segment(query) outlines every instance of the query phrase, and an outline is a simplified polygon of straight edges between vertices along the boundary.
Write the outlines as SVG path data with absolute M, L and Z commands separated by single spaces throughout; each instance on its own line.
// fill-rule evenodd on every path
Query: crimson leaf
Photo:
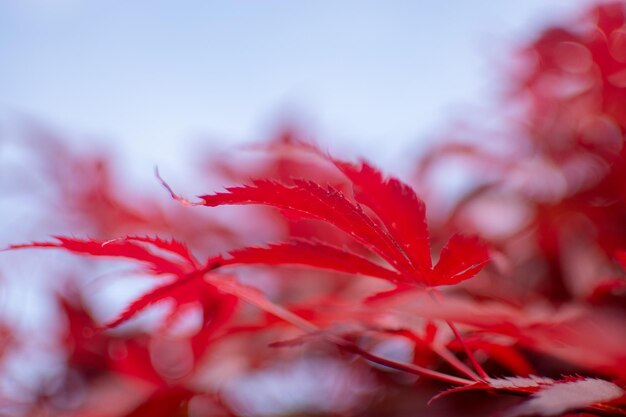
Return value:
M 165 249 L 168 254 L 180 254 L 180 244 L 166 246 L 164 241 L 147 238 L 131 237 L 107 241 L 101 241 L 90 239 L 81 239 L 56 236 L 57 242 L 35 242 L 27 244 L 13 245 L 7 249 L 42 248 L 60 248 L 74 253 L 94 256 L 119 257 L 136 260 L 147 264 L 153 274 L 168 274 L 181 275 L 187 272 L 193 265 L 191 259 L 184 263 L 169 259 L 161 254 L 156 254 L 138 241 L 148 242 L 148 247 L 152 246 L 158 249 Z
M 220 266 L 243 264 L 253 264 L 276 265 L 292 264 L 303 265 L 346 273 L 376 277 L 395 282 L 402 280 L 402 276 L 396 272 L 380 266 L 369 260 L 351 252 L 321 242 L 302 240 L 295 240 L 287 243 L 273 244 L 266 247 L 248 247 L 230 252 L 230 258 L 222 259 L 218 262 Z
M 442 285 L 450 285 L 455 284 L 475 276 L 489 261 L 489 255 L 486 245 L 479 240 L 476 236 L 467 236 L 459 234 L 455 234 L 450 239 L 441 252 L 439 260 L 433 269 L 431 277 L 428 278 L 428 283 L 433 286 Z
M 396 268 L 400 267 L 407 262 L 399 247 L 392 241 L 387 232 L 376 226 L 374 222 L 365 214 L 360 206 L 351 202 L 339 191 L 331 187 L 324 188 L 314 182 L 302 180 L 294 180 L 294 186 L 288 186 L 277 182 L 264 180 L 255 180 L 252 185 L 227 188 L 227 192 L 201 196 L 205 206 L 215 206 L 237 204 L 263 204 L 296 213 L 304 217 L 322 220 L 337 227 L 371 249 Z
M 402 248 L 414 268 L 423 273 L 432 268 L 428 227 L 426 221 L 426 210 L 425 205 L 410 186 L 393 177 L 385 179 L 379 171 L 363 161 L 360 168 L 356 165 L 336 160 L 332 160 L 335 164 L 352 182 L 356 200 L 368 207 L 379 217 L 393 238 Z

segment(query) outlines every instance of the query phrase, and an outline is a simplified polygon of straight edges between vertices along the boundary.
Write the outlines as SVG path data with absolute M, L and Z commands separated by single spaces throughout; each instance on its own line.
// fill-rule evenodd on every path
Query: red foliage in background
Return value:
M 351 415 L 358 416 L 451 415 L 626 415 L 626 152 L 623 145 L 626 128 L 626 4 L 616 3 L 593 8 L 576 26 L 548 29 L 520 53 L 523 63 L 505 104 L 520 109 L 508 121 L 508 134 L 467 141 L 450 140 L 427 151 L 417 163 L 412 186 L 364 162 L 354 163 L 331 157 L 287 129 L 258 152 L 256 163 L 240 164 L 237 158 L 208 161 L 209 176 L 239 185 L 188 200 L 162 182 L 175 201 L 161 201 L 148 196 L 123 194 L 108 159 L 73 153 L 49 136 L 39 143 L 57 157 L 40 161 L 55 199 L 56 222 L 69 228 L 68 234 L 7 249 L 59 249 L 89 258 L 102 256 L 104 268 L 123 261 L 142 268 L 134 273 L 155 283 L 110 317 L 95 314 L 93 287 L 68 278 L 82 273 L 95 277 L 96 260 L 85 270 L 73 264 L 48 270 L 52 280 L 73 283 L 59 286 L 54 299 L 67 325 L 52 344 L 61 359 L 51 380 L 32 379 L 19 397 L 10 389 L 0 390 L 0 411 L 3 415 L 112 416 Z M 446 201 L 445 186 L 434 174 L 452 160 L 472 181 L 455 201 Z M 0 354 L 5 364 L 29 341 L 8 323 L 0 328 Z M 241 205 L 267 206 L 273 209 L 243 208 L 212 209 L 208 207 Z M 8 373 L 0 388 L 14 383 Z M 437 209 L 427 218 L 426 206 Z

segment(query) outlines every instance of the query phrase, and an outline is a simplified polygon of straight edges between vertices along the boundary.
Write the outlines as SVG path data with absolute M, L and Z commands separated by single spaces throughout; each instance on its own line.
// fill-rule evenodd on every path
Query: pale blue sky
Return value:
M 567 19 L 585 0 L 413 0 L 312 0 L 308 1 L 280 0 L 219 1 L 205 0 L 0 0 L 0 146 L 5 138 L 16 138 L 21 120 L 36 120 L 89 145 L 92 136 L 119 148 L 136 182 L 148 182 L 167 201 L 167 196 L 152 175 L 155 164 L 179 191 L 186 184 L 190 194 L 213 191 L 182 181 L 191 141 L 206 134 L 206 149 L 263 138 L 283 114 L 294 113 L 307 120 L 327 147 L 337 146 L 365 156 L 391 170 L 399 169 L 396 161 L 417 142 L 437 135 L 449 120 L 494 102 L 495 80 L 513 42 L 550 22 Z M 13 254 L 4 261 L 0 274 L 15 277 L 0 295 L 0 316 L 22 324 L 30 342 L 52 336 L 50 332 L 37 332 L 42 321 L 57 327 L 49 295 L 45 257 L 55 254 Z M 49 226 L 34 228 L 40 207 L 27 198 L 13 200 L 10 195 L 0 203 L 2 243 L 26 242 L 31 234 L 50 234 Z M 8 372 L 24 378 L 54 369 L 24 350 L 29 359 L 9 361 L 17 368 Z M 16 179 L 0 177 L 6 186 Z M 45 207 L 47 217 L 54 214 L 53 208 Z
M 327 142 L 339 141 L 371 156 L 398 152 L 411 142 L 433 133 L 466 104 L 483 104 L 494 101 L 489 92 L 499 69 L 490 65 L 504 59 L 511 43 L 547 23 L 565 18 L 580 7 L 584 0 L 369 1 L 345 0 L 290 1 L 282 0 L 228 1 L 190 0 L 1 0 L 0 5 L 0 123 L 7 127 L 26 115 L 79 137 L 87 135 L 117 142 L 149 177 L 154 164 L 174 164 L 185 156 L 180 144 L 205 134 L 214 141 L 247 141 L 262 137 L 281 114 L 296 113 L 308 120 Z

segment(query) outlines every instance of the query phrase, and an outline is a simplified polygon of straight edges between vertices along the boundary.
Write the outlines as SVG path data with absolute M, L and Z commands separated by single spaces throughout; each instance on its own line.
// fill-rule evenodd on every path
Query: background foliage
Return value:
M 2 374 L 0 411 L 6 415 L 52 416 L 407 415 L 624 415 L 626 254 L 626 168 L 623 138 L 626 131 L 626 6 L 620 2 L 597 6 L 566 26 L 548 28 L 518 53 L 520 64 L 510 77 L 510 93 L 501 105 L 507 118 L 506 131 L 456 130 L 413 162 L 414 172 L 403 181 L 385 176 L 370 163 L 349 161 L 326 154 L 291 126 L 252 150 L 206 156 L 200 169 L 205 182 L 184 185 L 200 198 L 186 198 L 176 192 L 183 184 L 165 184 L 160 194 L 128 189 L 110 156 L 101 152 L 80 152 L 45 130 L 34 131 L 26 143 L 11 144 L 26 162 L 12 168 L 22 184 L 2 179 L 7 196 L 32 200 L 32 223 L 19 225 L 25 237 L 41 231 L 59 237 L 11 246 L 2 256 L 6 306 L 0 336 Z M 36 307 L 12 295 L 15 281 L 24 281 L 39 294 Z M 461 170 L 463 179 L 452 191 L 446 173 Z M 13 320 L 12 311 L 32 310 L 23 323 Z

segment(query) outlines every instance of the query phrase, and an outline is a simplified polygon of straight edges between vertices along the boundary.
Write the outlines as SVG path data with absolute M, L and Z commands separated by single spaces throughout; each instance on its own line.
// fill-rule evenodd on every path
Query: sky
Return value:
M 413 144 L 426 140 L 454 117 L 493 102 L 498 78 L 513 47 L 548 23 L 565 21 L 587 1 L 543 0 L 508 1 L 496 0 L 405 1 L 331 0 L 303 1 L 271 0 L 256 1 L 168 0 L 1 0 L 0 5 L 0 135 L 9 136 L 24 122 L 36 122 L 82 142 L 98 141 L 119 148 L 136 169 L 151 178 L 153 165 L 175 167 L 183 163 L 193 145 L 203 141 L 205 148 L 229 146 L 265 138 L 283 119 L 292 118 L 315 133 L 329 147 L 347 148 L 375 159 L 396 158 Z
M 149 181 L 154 185 L 153 167 L 157 164 L 168 179 L 185 168 L 195 146 L 218 150 L 266 138 L 284 119 L 294 119 L 316 134 L 325 148 L 349 150 L 353 156 L 360 154 L 393 172 L 404 153 L 439 135 L 450 121 L 494 104 L 504 67 L 514 47 L 546 25 L 570 19 L 587 0 L 415 0 L 411 1 L 329 0 L 302 1 L 272 0 L 227 1 L 195 0 L 0 0 L 0 157 L 4 141 L 20 140 L 21 127 L 35 122 L 71 139 L 78 148 L 102 145 L 118 149 L 136 181 Z M 33 324 L 47 314 L 45 291 L 32 276 L 46 276 L 47 271 L 18 271 L 12 256 L 11 275 L 30 277 L 21 284 L 26 297 L 0 295 L 0 314 L 13 308 L 17 317 L 32 315 Z M 7 198 L 0 202 L 2 238 L 7 242 L 24 241 L 20 218 L 28 219 L 33 209 Z M 0 177 L 0 184 L 8 184 L 16 179 Z M 211 190 L 193 189 L 197 193 Z

